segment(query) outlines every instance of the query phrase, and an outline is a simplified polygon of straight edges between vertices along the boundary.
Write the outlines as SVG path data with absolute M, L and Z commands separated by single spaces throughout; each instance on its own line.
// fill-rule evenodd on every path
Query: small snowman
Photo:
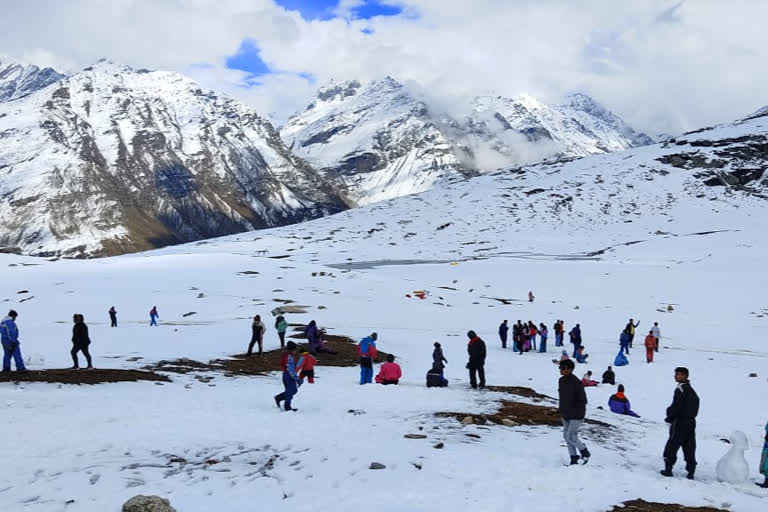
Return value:
M 741 483 L 748 480 L 749 476 L 749 467 L 744 455 L 745 450 L 749 447 L 747 436 L 742 431 L 734 431 L 730 437 L 730 448 L 726 454 L 719 460 L 716 466 L 716 472 L 718 481 L 734 484 Z

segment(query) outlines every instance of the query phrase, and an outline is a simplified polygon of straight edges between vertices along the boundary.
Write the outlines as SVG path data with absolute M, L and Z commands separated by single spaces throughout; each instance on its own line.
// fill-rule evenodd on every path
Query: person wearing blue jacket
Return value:
M 294 341 L 288 341 L 285 348 L 288 354 L 286 368 L 282 376 L 282 380 L 285 388 L 284 392 L 273 397 L 279 409 L 281 402 L 284 402 L 284 411 L 295 411 L 299 409 L 292 408 L 292 398 L 297 392 L 303 381 L 298 375 L 296 368 L 302 366 L 303 358 L 299 359 L 298 364 L 294 358 L 294 353 L 297 347 Z
M 18 338 L 19 334 L 18 328 L 15 322 L 18 315 L 16 311 L 10 310 L 7 316 L 0 324 L 0 340 L 2 344 L 4 353 L 3 360 L 3 372 L 7 372 L 11 371 L 11 358 L 13 358 L 16 366 L 16 370 L 20 372 L 26 371 L 20 349 L 20 343 Z
M 358 354 L 360 358 L 360 365 L 361 369 L 360 380 L 361 385 L 372 383 L 373 377 L 373 363 L 376 359 L 377 355 L 376 340 L 377 342 L 377 334 L 375 332 L 361 340 L 357 348 Z
M 631 337 L 628 331 L 625 328 L 620 335 L 620 352 L 626 352 L 626 354 L 629 354 L 629 349 Z
M 501 341 L 503 350 L 507 348 L 508 331 L 509 329 L 507 320 L 504 320 L 499 327 L 498 331 Z

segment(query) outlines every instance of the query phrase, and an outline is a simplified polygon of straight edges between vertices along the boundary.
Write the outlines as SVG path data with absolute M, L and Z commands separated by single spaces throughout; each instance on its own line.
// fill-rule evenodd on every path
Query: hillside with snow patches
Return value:
M 272 397 L 282 390 L 280 373 L 238 375 L 183 362 L 188 373 L 167 373 L 171 382 L 128 382 L 82 386 L 8 381 L 0 383 L 0 399 L 7 417 L 5 456 L 14 469 L 0 474 L 1 510 L 111 512 L 136 493 L 165 495 L 180 512 L 248 509 L 357 511 L 514 510 L 602 512 L 634 499 L 739 512 L 761 512 L 768 494 L 754 485 L 767 415 L 760 401 L 768 385 L 768 355 L 763 338 L 768 322 L 764 185 L 764 147 L 768 116 L 756 115 L 747 120 L 703 130 L 661 144 L 566 162 L 512 168 L 304 223 L 109 258 L 59 261 L 0 254 L 3 271 L 2 307 L 17 309 L 22 351 L 29 369 L 68 367 L 72 313 L 85 314 L 96 368 L 138 369 L 181 358 L 204 362 L 243 353 L 251 336 L 251 317 L 259 313 L 266 322 L 265 350 L 279 349 L 271 312 L 284 307 L 293 329 L 314 319 L 331 334 L 360 338 L 377 331 L 379 349 L 395 355 L 404 372 L 399 386 L 359 385 L 359 368 L 328 366 L 328 356 L 319 355 L 315 384 L 303 383 L 293 403 L 296 412 L 279 412 Z M 589 363 L 576 365 L 578 378 L 590 369 L 597 379 L 617 354 L 619 333 L 630 317 L 640 321 L 629 365 L 615 371 L 640 419 L 614 415 L 606 406 L 615 386 L 588 388 L 587 424 L 581 435 L 593 455 L 588 464 L 570 467 L 560 428 L 521 417 L 499 424 L 489 421 L 463 425 L 455 417 L 492 417 L 508 409 L 532 410 L 556 406 L 559 350 L 550 338 L 547 353 L 516 354 L 501 348 L 496 331 L 502 319 L 581 325 Z M 686 365 L 702 403 L 698 419 L 696 480 L 685 480 L 680 459 L 673 479 L 659 476 L 668 427 L 663 421 L 674 390 L 673 369 Z M 745 452 L 751 480 L 729 485 L 716 480 L 715 465 L 729 447 L 721 441 L 735 430 L 744 431 L 751 447 Z M 487 342 L 487 384 L 514 388 L 469 389 L 465 367 L 467 330 L 473 329 Z M 449 388 L 426 389 L 424 382 L 435 340 L 443 343 Z M 644 362 L 642 336 L 655 320 L 661 326 L 661 348 L 653 365 Z M 148 310 L 157 305 L 161 325 L 149 328 Z M 107 309 L 116 306 L 120 327 L 110 329 Z M 530 388 L 543 396 L 518 394 L 514 387 Z
M 35 92 L 55 82 L 64 77 L 64 75 L 49 67 L 41 68 L 33 64 L 29 64 L 0 54 L 0 103 L 15 100 Z
M 463 106 L 452 106 L 458 113 L 447 113 L 431 105 L 435 100 L 388 77 L 362 84 L 358 81 L 332 82 L 320 88 L 316 98 L 305 111 L 292 117 L 281 130 L 281 137 L 291 149 L 327 176 L 335 177 L 346 186 L 348 195 L 359 204 L 366 204 L 427 190 L 437 183 L 443 183 L 510 165 L 618 151 L 652 143 L 651 139 L 635 131 L 616 116 L 582 93 L 571 95 L 563 105 L 548 105 L 530 96 L 513 99 L 501 97 L 477 97 Z
M 19 99 L 0 105 L 0 244 L 30 254 L 80 257 L 116 254 L 299 221 L 347 209 L 347 200 L 326 180 L 286 148 L 269 122 L 241 103 L 200 89 L 194 81 L 176 73 L 142 70 L 103 61 Z

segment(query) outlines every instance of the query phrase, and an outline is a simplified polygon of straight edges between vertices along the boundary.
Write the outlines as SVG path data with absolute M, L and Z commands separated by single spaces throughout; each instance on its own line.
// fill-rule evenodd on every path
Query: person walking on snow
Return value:
M 159 317 L 156 306 L 153 306 L 149 313 L 151 321 L 150 322 L 150 326 L 158 326 L 157 321 Z
M 440 342 L 434 342 L 434 348 L 432 356 L 433 358 L 433 368 L 440 371 L 442 377 L 443 370 L 448 361 L 444 356 L 441 346 Z
M 635 333 L 635 328 L 638 327 L 640 322 L 634 323 L 632 318 L 630 318 L 628 323 L 625 327 L 625 329 L 629 335 L 629 346 L 631 349 L 633 345 L 633 341 Z
M 72 369 L 79 369 L 78 351 L 79 353 L 81 350 L 86 359 L 88 369 L 93 369 L 92 360 L 89 350 L 90 340 L 87 326 L 84 322 L 84 318 L 82 314 L 74 314 L 73 319 L 74 324 L 72 334 L 72 340 L 73 346 L 71 350 L 71 355 L 73 362 Z
M 292 398 L 297 392 L 302 383 L 295 368 L 303 366 L 303 360 L 299 359 L 298 364 L 294 358 L 294 353 L 297 347 L 293 341 L 289 341 L 286 345 L 286 351 L 288 355 L 286 359 L 286 368 L 283 372 L 282 379 L 284 387 L 284 392 L 279 394 L 274 397 L 275 402 L 279 409 L 281 402 L 284 402 L 284 411 L 295 411 L 298 409 L 292 408 Z
M 651 329 L 651 333 L 655 338 L 655 352 L 659 352 L 660 334 L 660 329 L 658 325 L 658 322 L 654 322 L 654 326 Z
M 475 389 L 479 386 L 481 389 L 486 387 L 484 368 L 486 353 L 486 346 L 483 340 L 471 329 L 467 334 L 469 340 L 467 350 L 469 356 L 469 360 L 466 367 L 469 371 L 470 386 Z
M 250 342 L 248 347 L 247 356 L 251 356 L 253 351 L 254 345 L 258 343 L 258 353 L 260 356 L 263 352 L 263 338 L 265 330 L 265 325 L 261 320 L 260 315 L 256 315 L 253 319 L 252 324 L 252 334 Z
M 377 356 L 376 342 L 377 338 L 377 333 L 375 332 L 369 336 L 362 339 L 357 348 L 358 354 L 360 357 L 360 369 L 361 367 L 360 382 L 361 385 L 365 384 L 372 383 L 373 379 L 373 363 Z
M 4 352 L 2 372 L 10 372 L 11 364 L 11 357 L 14 360 L 17 372 L 24 372 L 26 370 L 20 349 L 19 331 L 15 321 L 19 314 L 14 310 L 10 310 L 7 316 L 0 323 L 0 340 Z
M 509 327 L 508 328 L 507 320 L 504 320 L 499 327 L 499 334 L 501 341 L 503 350 L 507 348 L 507 339 Z
M 540 323 L 539 327 L 540 343 L 539 352 L 544 353 L 548 350 L 546 345 L 548 336 L 548 330 L 544 323 Z
M 655 336 L 654 336 L 652 331 L 649 331 L 649 333 L 646 337 L 644 343 L 646 350 L 646 355 L 647 363 L 653 363 L 654 351 L 657 345 Z
M 117 314 L 116 310 L 114 306 L 112 306 L 108 311 L 110 318 L 111 323 L 111 327 L 117 327 Z
M 280 345 L 283 349 L 285 345 L 285 335 L 288 325 L 283 315 L 278 315 L 275 322 L 275 328 L 278 334 L 280 341 Z
M 626 352 L 626 354 L 629 354 L 629 350 L 630 336 L 626 329 L 621 332 L 619 340 L 620 342 L 620 352 Z
M 559 366 L 561 376 L 558 383 L 559 401 L 559 410 L 563 425 L 563 437 L 566 443 L 570 457 L 570 465 L 577 465 L 581 454 L 585 464 L 591 455 L 588 449 L 578 438 L 579 429 L 585 418 L 587 399 L 583 384 L 573 373 L 575 366 L 572 360 L 568 359 L 560 362 Z
M 534 302 L 535 297 L 532 292 L 533 291 L 529 291 L 528 294 L 528 299 L 530 303 Z
M 573 356 L 571 357 L 576 357 L 577 351 L 582 342 L 582 336 L 580 326 L 580 324 L 576 324 L 576 326 L 569 332 L 570 342 L 574 345 L 573 352 Z
M 387 354 L 386 361 L 380 368 L 380 373 L 375 377 L 376 382 L 385 385 L 397 385 L 402 375 L 401 367 L 395 362 L 395 356 L 391 354 Z
M 700 406 L 699 398 L 689 381 L 689 370 L 684 367 L 676 367 L 674 376 L 677 386 L 674 393 L 672 404 L 667 408 L 665 422 L 670 423 L 669 436 L 663 452 L 665 467 L 660 473 L 667 477 L 673 476 L 672 469 L 677 459 L 677 452 L 682 446 L 687 473 L 687 479 L 693 480 L 697 463 L 695 458 L 696 442 L 695 437 L 696 419 Z
M 762 475 L 766 478 L 762 484 L 756 483 L 759 487 L 768 488 L 768 421 L 765 426 L 765 434 L 764 443 L 761 455 L 759 470 Z

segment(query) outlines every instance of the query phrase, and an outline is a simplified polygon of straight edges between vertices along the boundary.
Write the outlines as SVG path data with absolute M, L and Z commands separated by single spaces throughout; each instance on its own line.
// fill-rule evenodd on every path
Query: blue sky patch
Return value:
M 307 21 L 318 20 L 329 20 L 335 17 L 333 12 L 338 6 L 340 0 L 274 0 L 276 4 L 288 10 L 292 10 L 299 11 L 302 17 Z M 384 0 L 365 0 L 364 3 L 352 9 L 350 14 L 357 19 L 369 19 L 378 16 L 395 16 L 401 14 L 403 11 L 402 7 L 390 5 Z
M 230 69 L 235 69 L 244 71 L 254 76 L 268 75 L 271 71 L 266 63 L 260 58 L 260 50 L 255 42 L 248 40 L 244 40 L 235 54 L 226 59 L 226 67 Z

